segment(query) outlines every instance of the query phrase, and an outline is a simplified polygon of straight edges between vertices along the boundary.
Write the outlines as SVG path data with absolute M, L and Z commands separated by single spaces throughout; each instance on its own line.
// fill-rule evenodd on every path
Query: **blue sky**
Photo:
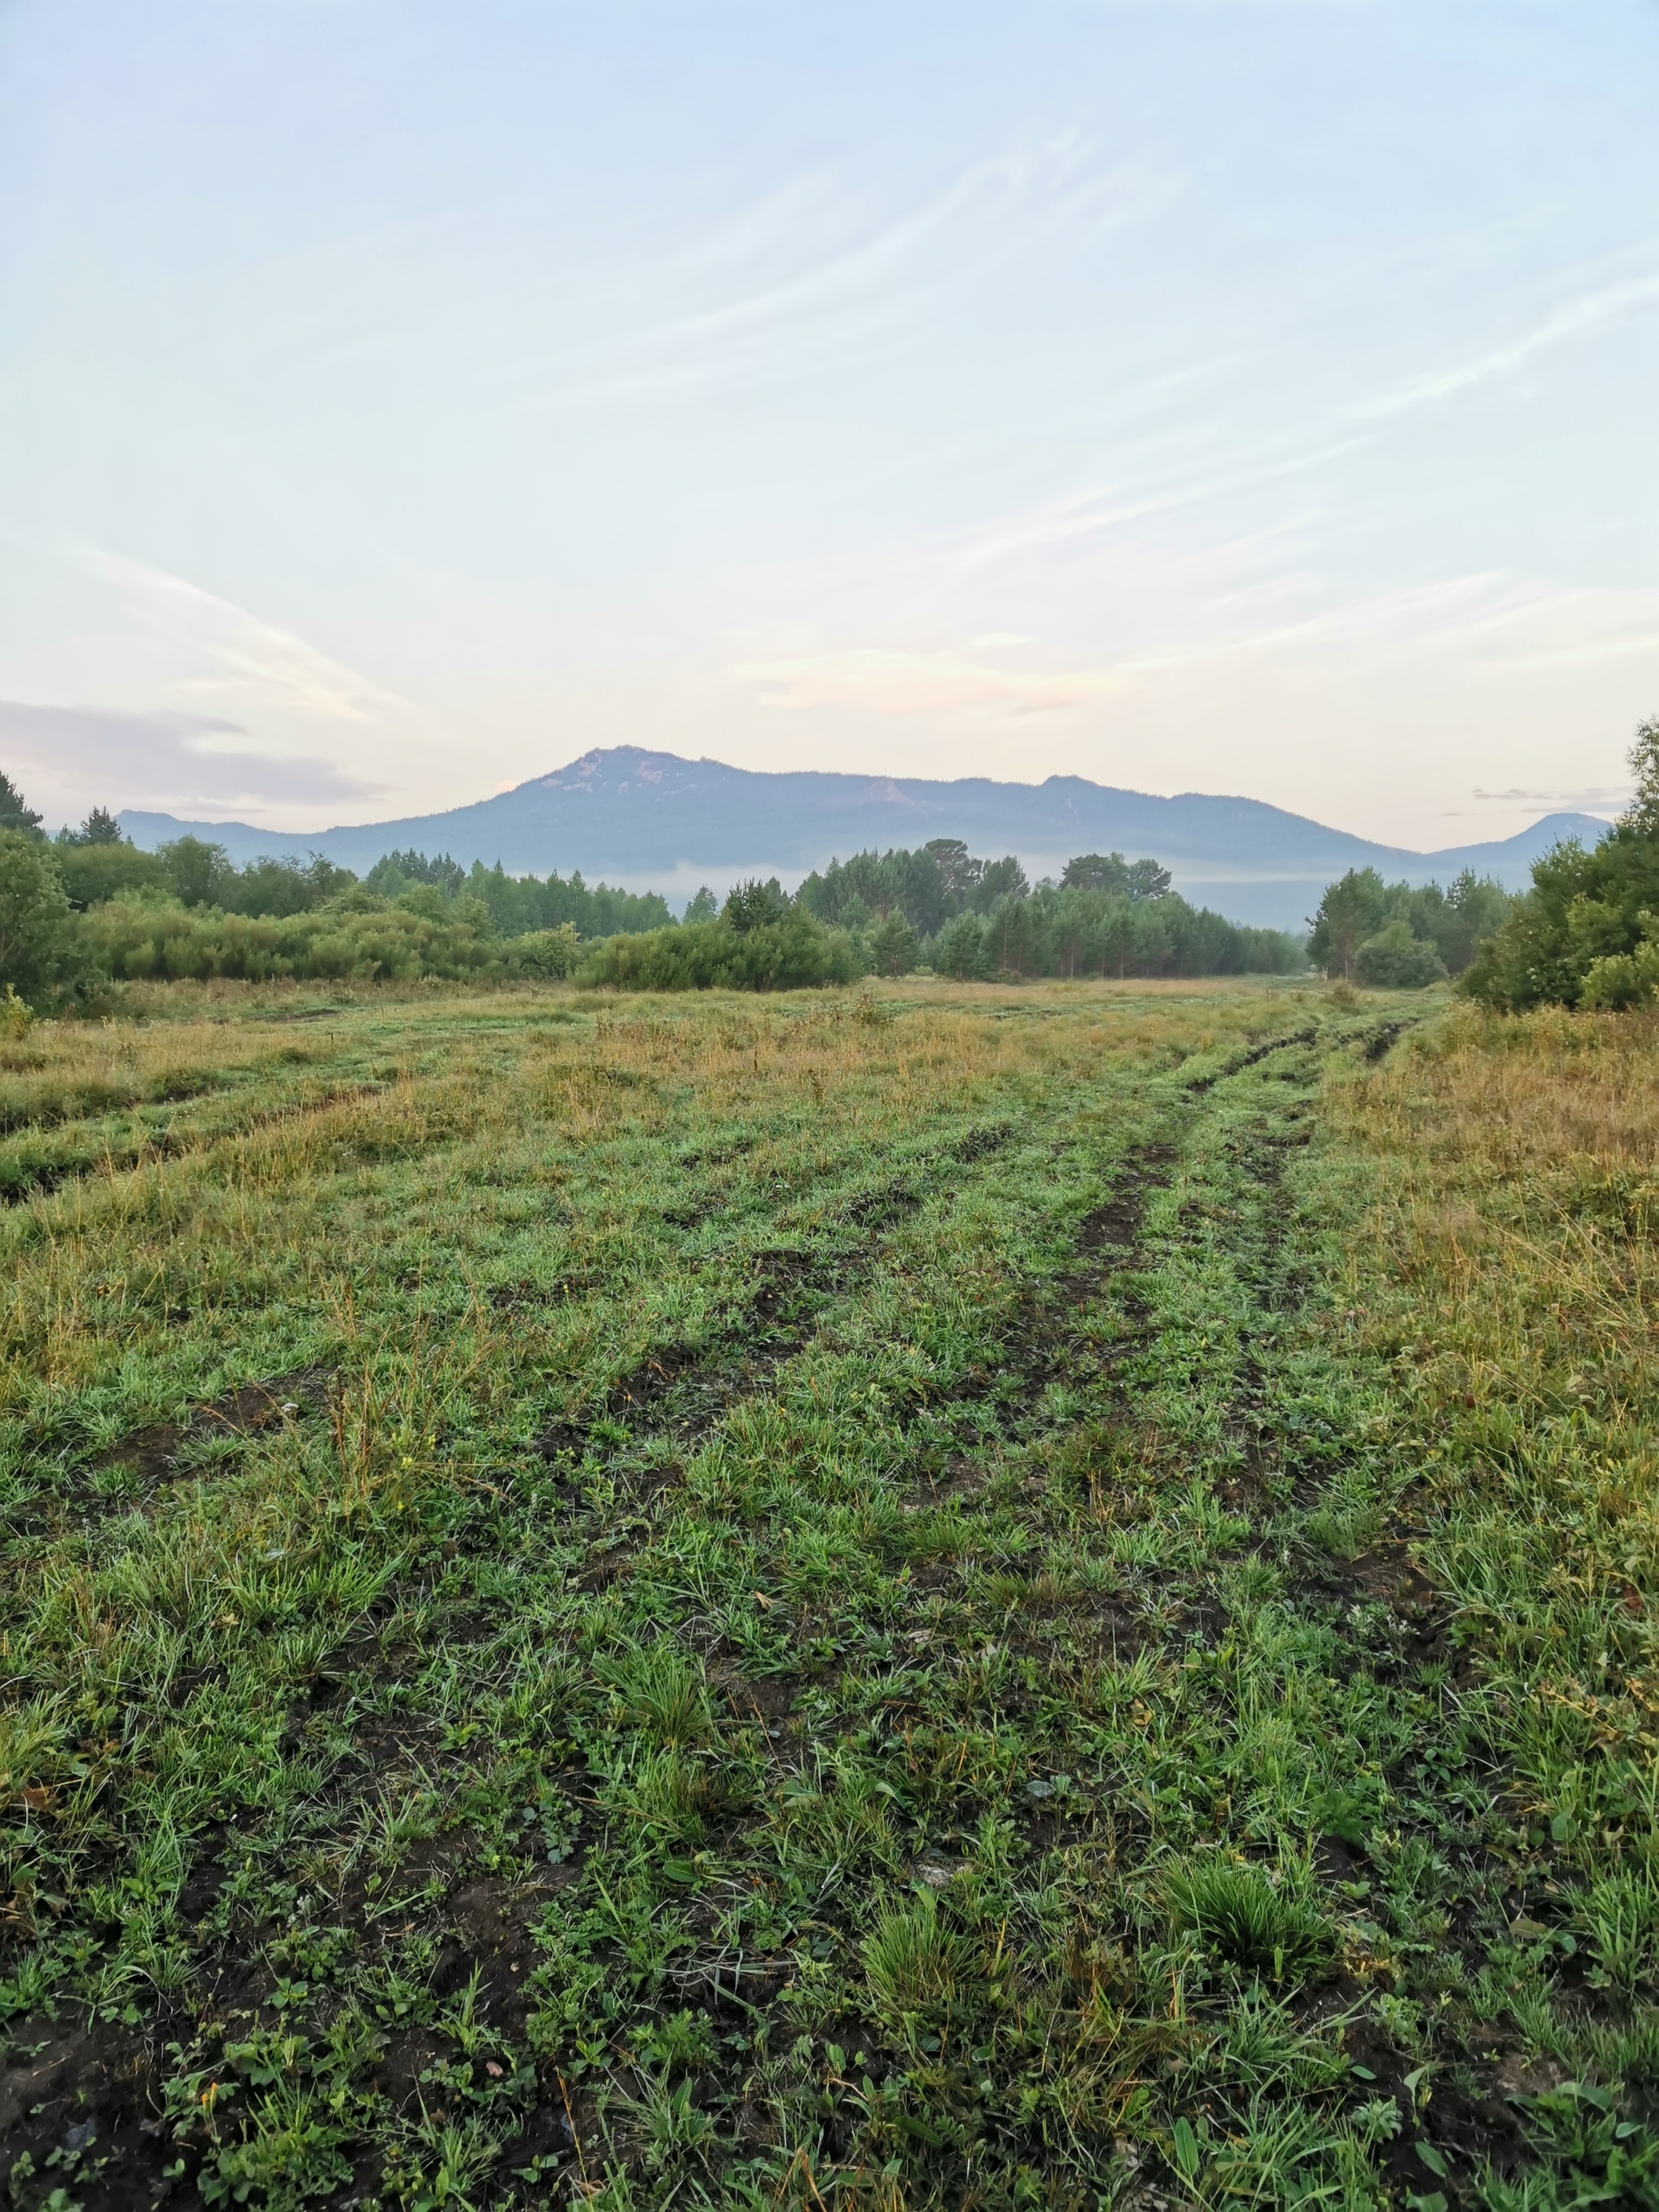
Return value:
M 1616 807 L 1632 726 L 1659 704 L 1659 7 L 1651 1 L 1024 0 L 1022 5 L 502 4 L 502 0 L 0 0 L 0 757 L 55 819 L 98 800 L 300 827 L 462 803 L 609 743 L 890 775 L 1085 775 L 1149 790 L 1241 791 L 1388 840 L 1428 847 L 1504 835 L 1554 806 Z

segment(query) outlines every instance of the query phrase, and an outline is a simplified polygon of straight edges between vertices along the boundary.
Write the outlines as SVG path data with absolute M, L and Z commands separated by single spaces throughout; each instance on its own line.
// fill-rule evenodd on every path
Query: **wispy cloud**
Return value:
M 945 558 L 963 569 L 1087 538 L 1120 532 L 1138 524 L 1218 501 L 1328 466 L 1374 444 L 1390 418 L 1512 374 L 1539 356 L 1589 332 L 1659 307 L 1659 272 L 1648 271 L 1588 290 L 1509 341 L 1466 360 L 1407 380 L 1388 392 L 1328 409 L 1333 434 L 1268 449 L 1224 468 L 1198 468 L 1155 488 L 1133 492 L 1121 483 L 1085 487 L 988 525 L 951 550 Z
M 1514 787 L 1501 791 L 1475 789 L 1471 795 L 1476 800 L 1513 805 L 1516 803 L 1540 804 L 1596 811 L 1625 805 L 1629 800 L 1632 787 L 1626 785 L 1620 787 L 1596 787 L 1565 790 L 1544 790 Z
M 1093 487 L 1082 489 L 992 525 L 957 547 L 950 556 L 959 568 L 970 568 L 1019 553 L 1108 532 L 1316 470 L 1349 453 L 1367 441 L 1363 435 L 1348 435 L 1286 453 L 1283 453 L 1227 470 L 1208 471 L 1137 497 L 1126 495 L 1121 487 Z
M 597 302 L 600 326 L 590 344 L 561 352 L 562 374 L 533 398 L 533 407 L 741 384 L 825 362 L 923 318 L 941 295 L 1066 231 L 1101 235 L 1152 220 L 1184 190 L 1185 174 L 1137 161 L 1099 168 L 1088 145 L 1071 136 L 978 161 L 899 214 L 884 214 L 823 173 L 796 181 L 668 260 L 632 298 L 683 299 L 681 309 L 629 327 L 623 304 Z
M 988 709 L 1015 714 L 1061 712 L 1128 693 L 1170 676 L 1255 657 L 1285 655 L 1309 660 L 1381 650 L 1397 668 L 1410 655 L 1483 653 L 1510 671 L 1522 672 L 1544 659 L 1619 654 L 1642 641 L 1659 651 L 1659 593 L 1565 590 L 1491 571 L 1350 599 L 1291 619 L 1249 623 L 1249 596 L 1217 610 L 1212 633 L 1175 637 L 1086 668 L 1012 667 L 996 655 L 1030 641 L 1007 634 L 985 633 L 963 647 L 928 650 L 862 647 L 744 661 L 728 672 L 769 708 L 792 710 L 842 707 L 896 718 Z
M 363 725 L 416 712 L 408 702 L 288 631 L 176 575 L 104 549 L 92 548 L 84 554 L 87 565 L 118 590 L 131 615 L 206 667 L 205 672 L 181 674 L 168 686 L 175 696 L 222 699 L 327 722 Z
M 1183 175 L 1133 161 L 1101 171 L 1091 165 L 1089 149 L 1075 138 L 1061 138 L 1040 146 L 1010 151 L 975 164 L 912 208 L 827 251 L 814 252 L 807 263 L 733 300 L 665 327 L 664 337 L 720 336 L 743 324 L 771 321 L 884 289 L 931 263 L 938 275 L 963 264 L 978 264 L 1047 232 L 1079 226 L 1109 231 L 1142 222 L 1161 211 L 1182 190 Z M 758 245 L 800 246 L 785 222 L 757 222 L 743 228 Z
M 1462 362 L 1406 380 L 1390 391 L 1358 404 L 1352 411 L 1358 419 L 1376 421 L 1455 396 L 1466 390 L 1510 374 L 1539 356 L 1589 331 L 1659 306 L 1659 273 L 1650 273 L 1590 291 L 1561 306 L 1534 326 L 1504 343 Z

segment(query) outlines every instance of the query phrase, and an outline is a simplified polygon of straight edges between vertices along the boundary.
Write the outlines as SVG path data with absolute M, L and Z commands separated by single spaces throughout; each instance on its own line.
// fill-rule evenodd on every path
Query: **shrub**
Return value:
M 1385 988 L 1414 988 L 1468 968 L 1479 945 L 1499 927 L 1512 902 L 1501 885 L 1465 870 L 1445 889 L 1433 883 L 1414 888 L 1403 881 L 1387 885 L 1375 869 L 1352 870 L 1327 888 L 1312 923 L 1308 953 L 1327 974 Z
M 130 843 L 100 839 L 82 844 L 53 843 L 52 857 L 71 904 L 82 910 L 136 890 L 167 888 L 168 879 L 165 865 L 155 854 L 141 851 Z
M 337 899 L 356 886 L 357 879 L 352 872 L 331 862 L 320 853 L 313 853 L 304 865 L 294 858 L 259 857 L 240 870 L 230 870 L 216 902 L 226 910 L 250 915 L 283 917 L 312 910 Z
M 1328 973 L 1351 978 L 1358 946 L 1378 930 L 1384 923 L 1388 892 L 1381 877 L 1374 867 L 1350 871 L 1328 887 L 1312 922 L 1309 946 L 1310 958 Z
M 1354 957 L 1353 969 L 1358 981 L 1374 988 L 1417 989 L 1446 978 L 1447 970 L 1435 947 L 1415 936 L 1407 922 L 1401 919 L 1391 921 L 1360 945 Z
M 902 911 L 896 911 L 867 933 L 866 945 L 873 972 L 891 978 L 911 972 L 916 965 L 919 951 L 919 942 L 915 930 Z
M 49 845 L 27 830 L 0 829 L 0 982 L 26 1001 L 45 996 L 74 981 L 77 969 L 69 902 Z
M 80 922 L 80 943 L 100 970 L 115 980 L 325 978 L 334 980 L 408 980 L 428 975 L 458 981 L 489 973 L 495 964 L 496 948 L 457 902 L 447 918 L 438 921 L 356 890 L 314 912 L 282 917 L 254 917 L 182 906 L 179 902 L 142 894 L 115 900 L 90 911 Z
M 223 846 L 188 835 L 159 846 L 157 853 L 175 896 L 186 908 L 222 904 L 224 894 L 234 885 L 238 875 Z
M 1659 917 L 1645 910 L 1638 916 L 1644 937 L 1632 952 L 1602 954 L 1591 960 L 1585 970 L 1580 994 L 1580 1004 L 1593 1010 L 1624 1011 L 1651 1003 L 1659 992 Z
M 582 986 L 663 991 L 718 988 L 755 990 L 806 988 L 852 981 L 861 971 L 850 942 L 840 933 L 824 929 L 804 910 L 793 907 L 777 921 L 759 924 L 741 933 L 725 919 L 607 939 L 595 947 L 575 978 Z
M 1534 865 L 1532 890 L 1516 905 L 1497 933 L 1481 949 L 1464 983 L 1471 995 L 1502 1012 L 1518 1012 L 1542 1003 L 1580 1005 L 1588 977 L 1600 962 L 1636 956 L 1644 939 L 1644 914 L 1659 909 L 1659 840 L 1619 824 L 1589 852 L 1574 842 L 1563 844 Z
M 578 934 L 574 924 L 567 922 L 555 928 L 532 932 L 511 941 L 506 951 L 507 963 L 513 972 L 537 979 L 559 979 L 568 975 L 581 958 Z

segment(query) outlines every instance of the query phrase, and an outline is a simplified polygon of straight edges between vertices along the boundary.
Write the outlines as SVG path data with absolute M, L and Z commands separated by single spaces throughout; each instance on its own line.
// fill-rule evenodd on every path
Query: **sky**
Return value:
M 464 805 L 608 744 L 633 744 L 748 766 L 1037 781 L 1058 772 L 1148 791 L 1243 793 L 1382 841 L 1428 849 L 1508 835 L 1555 808 L 1617 811 L 1633 726 L 1659 702 L 1659 0 L 0 0 L 0 761 L 53 823 L 100 803 L 299 830 Z

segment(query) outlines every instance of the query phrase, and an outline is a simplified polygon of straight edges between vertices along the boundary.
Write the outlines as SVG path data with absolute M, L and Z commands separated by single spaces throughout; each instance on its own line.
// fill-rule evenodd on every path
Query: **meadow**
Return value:
M 957 987 L 916 977 L 853 990 L 621 1000 L 556 988 L 136 985 L 119 1022 L 44 1024 L 0 1045 L 4 1507 L 0 2179 L 19 2212 L 169 2207 L 906 2209 L 1284 2204 L 1522 2209 L 1659 2203 L 1655 1580 L 1656 1022 L 1647 1016 L 1484 1015 L 1433 994 L 1360 994 L 1294 981 Z

